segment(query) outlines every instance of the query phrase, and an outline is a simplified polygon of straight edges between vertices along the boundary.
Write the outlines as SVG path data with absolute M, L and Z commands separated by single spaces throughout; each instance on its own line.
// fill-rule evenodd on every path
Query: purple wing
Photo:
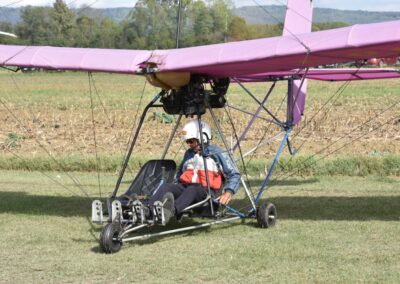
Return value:
M 139 68 L 141 63 L 147 61 L 151 56 L 152 52 L 144 50 L 127 50 L 105 49 L 79 48 L 69 48 L 42 46 L 14 46 L 0 45 L 0 65 L 24 67 L 35 67 L 49 69 L 84 71 L 120 73 L 134 73 Z
M 400 21 L 392 21 L 383 23 L 369 24 L 299 35 L 295 37 L 291 35 L 271 38 L 171 50 L 157 50 L 153 51 L 133 50 L 98 49 L 14 46 L 0 45 L 0 66 L 22 66 L 70 70 L 94 71 L 124 73 L 134 73 L 146 63 L 154 63 L 160 72 L 175 71 L 184 71 L 221 77 L 230 76 L 237 76 L 270 72 L 288 71 L 294 69 L 366 59 L 376 57 L 394 57 L 400 55 Z
M 282 71 L 308 67 L 360 60 L 377 57 L 394 57 L 400 55 L 400 20 L 382 23 L 361 25 L 325 31 L 303 34 L 296 37 L 286 36 L 198 47 L 170 51 L 159 65 L 160 70 L 167 71 L 188 71 L 194 73 L 202 73 L 217 76 L 238 76 L 248 74 Z
M 277 77 L 297 76 L 301 78 L 305 76 L 306 78 L 315 80 L 330 81 L 341 81 L 360 80 L 383 79 L 400 78 L 400 70 L 392 69 L 367 68 L 363 69 L 356 69 L 352 68 L 344 69 L 338 69 L 310 69 L 307 73 L 303 70 L 297 70 L 277 72 L 272 72 L 260 74 L 249 75 L 243 76 L 239 76 L 238 79 L 243 82 L 263 82 L 276 80 Z

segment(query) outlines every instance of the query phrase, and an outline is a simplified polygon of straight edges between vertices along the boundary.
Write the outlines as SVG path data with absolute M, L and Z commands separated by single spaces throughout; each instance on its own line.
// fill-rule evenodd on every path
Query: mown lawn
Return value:
M 47 173 L 66 187 L 61 187 L 39 172 L 0 171 L 0 227 L 3 240 L 0 244 L 0 282 L 7 283 L 105 283 L 125 283 L 132 282 L 155 283 L 198 283 L 202 282 L 221 283 L 277 283 L 328 282 L 352 283 L 357 282 L 396 283 L 400 277 L 400 194 L 398 177 L 313 177 L 275 182 L 267 193 L 268 197 L 278 208 L 278 222 L 275 228 L 264 230 L 256 227 L 253 220 L 212 227 L 207 229 L 139 242 L 125 245 L 121 251 L 113 256 L 100 253 L 97 240 L 101 227 L 90 225 L 90 202 L 99 195 L 96 174 L 73 174 L 89 197 L 84 196 L 67 177 L 54 173 Z M 116 179 L 114 175 L 105 175 L 102 179 L 102 196 L 110 192 Z M 238 195 L 231 205 L 243 204 L 243 195 Z M 202 220 L 185 220 L 183 224 L 194 224 Z

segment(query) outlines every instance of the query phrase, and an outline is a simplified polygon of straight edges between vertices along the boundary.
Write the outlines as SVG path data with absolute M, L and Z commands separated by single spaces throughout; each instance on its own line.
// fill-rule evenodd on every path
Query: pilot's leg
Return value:
M 192 204 L 199 202 L 203 200 L 207 197 L 207 193 L 205 189 L 199 185 L 188 185 L 184 190 L 179 196 L 180 197 L 175 197 L 175 204 L 176 214 L 180 214 L 185 208 Z
M 163 198 L 165 194 L 165 193 L 170 192 L 173 194 L 175 199 L 177 199 L 182 193 L 185 189 L 183 185 L 181 184 L 177 184 L 167 183 L 163 185 L 162 185 L 154 195 L 152 196 L 151 197 L 148 202 L 149 205 L 153 205 L 155 201 L 161 201 Z

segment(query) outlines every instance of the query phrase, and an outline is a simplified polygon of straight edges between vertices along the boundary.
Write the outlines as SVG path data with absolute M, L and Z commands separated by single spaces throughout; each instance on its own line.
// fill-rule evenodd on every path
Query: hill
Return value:
M 381 12 L 359 11 L 342 10 L 322 8 L 314 8 L 314 22 L 341 22 L 351 24 L 371 23 L 376 22 L 396 20 L 400 20 L 400 12 Z M 275 24 L 279 22 L 283 22 L 284 16 L 286 9 L 284 6 L 274 5 L 270 5 L 266 6 L 246 6 L 233 9 L 234 14 L 245 18 L 248 23 L 253 24 Z M 117 22 L 121 22 L 128 14 L 133 9 L 129 8 L 121 8 L 99 9 L 88 8 L 86 9 L 75 9 L 80 13 L 97 19 L 110 18 Z M 5 22 L 15 24 L 21 21 L 21 12 L 22 8 L 0 8 L 0 22 Z
M 319 23 L 322 22 L 341 22 L 351 24 L 358 24 L 378 22 L 386 21 L 399 20 L 400 18 L 400 12 L 378 12 L 342 10 L 322 8 L 314 8 L 314 17 L 313 22 Z M 244 17 L 249 24 L 275 24 L 279 22 L 283 22 L 286 10 L 285 6 L 272 5 L 268 6 L 247 6 L 234 9 L 234 14 L 240 16 Z
M 85 15 L 95 19 L 100 20 L 106 18 L 110 18 L 117 22 L 121 22 L 128 14 L 132 9 L 130 8 L 119 8 L 99 9 L 88 8 L 84 9 L 71 9 L 76 11 L 80 15 Z M 0 22 L 10 23 L 14 25 L 21 21 L 21 12 L 23 8 L 0 8 Z

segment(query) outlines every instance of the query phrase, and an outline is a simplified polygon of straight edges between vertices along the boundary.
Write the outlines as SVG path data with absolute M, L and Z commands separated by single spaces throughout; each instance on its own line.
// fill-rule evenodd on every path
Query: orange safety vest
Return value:
M 200 154 L 196 154 L 184 163 L 182 169 L 183 173 L 180 177 L 180 183 L 198 183 L 207 188 L 207 184 L 203 158 Z M 223 180 L 223 175 L 219 168 L 219 167 L 215 160 L 208 156 L 206 159 L 210 188 L 215 190 L 219 190 L 222 186 Z

